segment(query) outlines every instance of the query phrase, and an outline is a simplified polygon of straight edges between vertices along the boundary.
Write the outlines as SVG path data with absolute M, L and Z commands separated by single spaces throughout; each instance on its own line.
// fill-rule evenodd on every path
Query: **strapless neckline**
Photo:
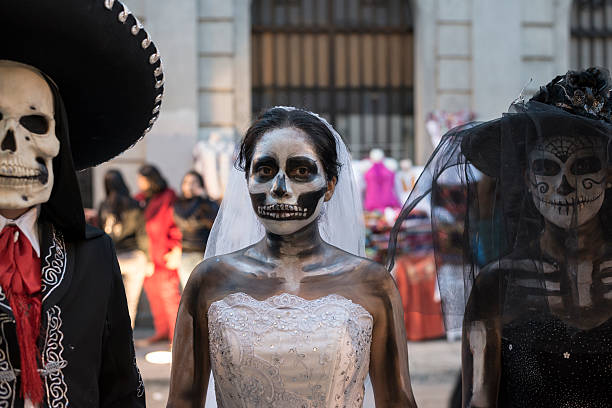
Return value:
M 373 319 L 372 315 L 362 306 L 343 296 L 336 294 L 330 294 L 319 298 L 309 299 L 293 294 L 285 292 L 260 300 L 244 292 L 235 292 L 228 295 L 223 298 L 212 303 L 211 307 L 216 304 L 224 303 L 230 306 L 233 306 L 241 304 L 269 308 L 273 309 L 278 308 L 299 306 L 314 306 L 328 302 L 339 302 L 347 304 L 357 315 L 365 314 L 369 316 Z

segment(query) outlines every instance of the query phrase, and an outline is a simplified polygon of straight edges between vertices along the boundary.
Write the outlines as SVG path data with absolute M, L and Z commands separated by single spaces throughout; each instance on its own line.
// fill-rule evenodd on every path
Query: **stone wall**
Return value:
M 557 74 L 568 70 L 569 40 L 569 15 L 571 0 L 413 0 L 415 19 L 415 31 L 416 53 L 415 59 L 416 87 L 415 115 L 416 127 L 416 161 L 422 164 L 434 149 L 424 127 L 427 114 L 435 110 L 457 111 L 461 109 L 469 109 L 476 113 L 478 120 L 487 120 L 499 116 L 524 89 L 527 94 L 531 94 Z

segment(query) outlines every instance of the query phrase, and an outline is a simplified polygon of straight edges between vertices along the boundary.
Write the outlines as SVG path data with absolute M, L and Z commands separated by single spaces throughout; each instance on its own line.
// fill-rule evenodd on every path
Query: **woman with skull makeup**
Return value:
M 237 161 L 238 168 L 233 172 L 206 249 L 206 259 L 193 272 L 184 291 L 177 321 L 168 407 L 202 406 L 212 368 L 219 407 L 362 407 L 365 381 L 368 371 L 371 376 L 377 407 L 415 407 L 409 377 L 407 352 L 400 297 L 392 278 L 384 268 L 359 256 L 364 253 L 364 236 L 359 192 L 353 178 L 349 154 L 339 135 L 325 120 L 310 112 L 292 108 L 276 107 L 267 111 L 254 122 L 243 139 Z
M 467 407 L 609 407 L 612 400 L 609 378 L 612 373 L 612 164 L 610 153 L 612 134 L 611 81 L 607 70 L 592 68 L 556 77 L 527 102 L 519 99 L 502 118 L 480 124 L 474 124 L 449 132 L 429 163 L 416 192 L 402 210 L 405 215 L 426 193 L 431 193 L 433 210 L 445 204 L 436 198 L 437 180 L 446 172 L 458 173 L 464 181 L 466 212 L 464 217 L 463 266 L 466 297 L 460 297 L 440 280 L 445 312 L 458 311 L 457 305 L 467 298 L 463 328 L 462 370 L 463 374 L 463 405 Z M 439 269 L 448 261 L 443 249 L 436 252 Z M 436 236 L 436 248 L 445 248 L 444 237 Z M 434 231 L 443 225 L 434 216 Z M 487 259 L 478 261 L 478 250 L 487 255 Z M 483 181 L 490 188 L 478 188 Z

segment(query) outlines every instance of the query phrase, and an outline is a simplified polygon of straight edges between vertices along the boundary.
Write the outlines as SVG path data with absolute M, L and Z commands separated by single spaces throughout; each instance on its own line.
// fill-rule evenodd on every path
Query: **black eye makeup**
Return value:
M 602 167 L 601 161 L 598 157 L 594 156 L 590 156 L 576 159 L 572 164 L 570 169 L 573 175 L 583 175 L 587 174 L 596 173 L 600 171 Z
M 275 176 L 279 169 L 278 163 L 274 158 L 267 156 L 262 157 L 258 158 L 253 162 L 252 169 L 252 173 L 255 177 L 257 181 L 262 182 L 267 181 L 271 179 Z
M 561 169 L 559 165 L 555 161 L 548 159 L 537 159 L 532 162 L 531 167 L 532 170 L 535 175 L 544 176 L 553 176 L 557 174 Z
M 286 166 L 286 172 L 289 177 L 294 180 L 301 182 L 308 182 L 314 179 L 318 172 L 318 169 L 315 161 L 307 157 L 292 157 L 287 159 Z
M 42 135 L 47 133 L 49 129 L 49 125 L 48 121 L 46 117 L 41 115 L 28 115 L 20 118 L 19 123 L 25 128 L 29 131 L 33 133 Z

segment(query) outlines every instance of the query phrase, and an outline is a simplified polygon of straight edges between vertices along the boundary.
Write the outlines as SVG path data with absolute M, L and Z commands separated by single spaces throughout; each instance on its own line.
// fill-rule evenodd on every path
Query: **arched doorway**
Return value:
M 590 66 L 599 66 L 608 68 L 612 67 L 612 0 L 574 0 L 572 7 L 571 30 L 571 66 L 575 69 L 586 68 Z
M 308 108 L 325 116 L 346 140 L 354 156 L 362 157 L 373 147 L 383 148 L 387 155 L 396 158 L 413 158 L 414 146 L 413 117 L 413 29 L 410 2 L 405 0 L 252 0 L 252 102 L 254 118 L 266 107 L 278 105 L 291 105 Z

